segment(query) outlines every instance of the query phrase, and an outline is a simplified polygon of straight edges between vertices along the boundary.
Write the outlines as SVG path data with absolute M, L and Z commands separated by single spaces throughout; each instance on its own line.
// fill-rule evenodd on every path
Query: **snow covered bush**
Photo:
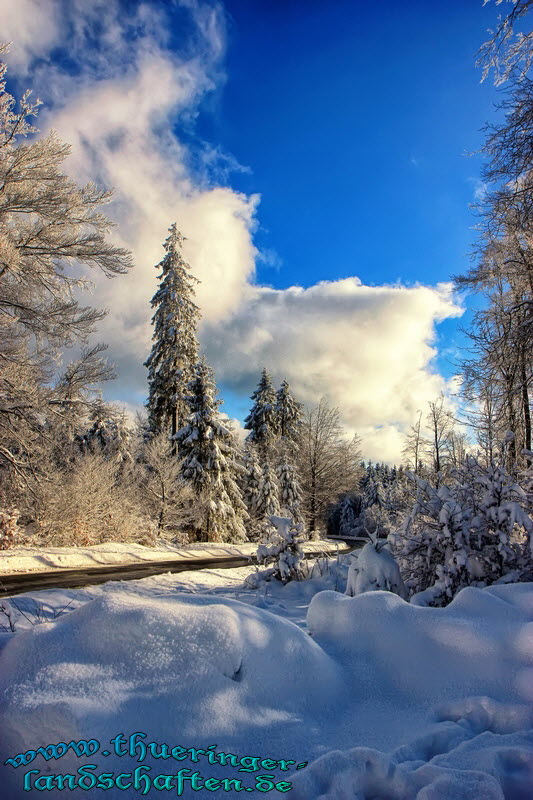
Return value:
M 531 577 L 533 521 L 525 509 L 527 499 L 525 493 L 503 467 L 492 464 L 485 468 L 473 457 L 468 457 L 463 466 L 452 473 L 455 482 L 449 486 L 441 485 L 438 489 L 416 475 L 410 475 L 417 488 L 416 500 L 400 529 L 389 537 L 399 561 L 403 576 L 414 595 L 412 602 L 423 605 L 446 606 L 460 589 L 466 586 L 487 586 L 501 579 L 522 580 Z
M 190 528 L 197 515 L 192 502 L 192 489 L 183 478 L 181 474 L 181 462 L 172 452 L 170 439 L 166 434 L 159 434 L 139 443 L 135 468 L 128 474 L 135 498 L 148 518 L 150 525 L 155 529 L 156 537 L 180 545 L 188 543 L 189 537 L 186 531 Z
M 129 541 L 152 545 L 155 541 L 155 530 L 143 508 L 143 501 L 135 486 L 117 480 L 117 466 L 100 454 L 79 455 L 69 470 L 50 471 L 47 482 L 42 484 L 36 511 L 37 530 L 36 537 L 41 543 L 63 546 L 85 546 L 111 541 Z
M 399 567 L 394 557 L 388 549 L 386 542 L 375 539 L 364 546 L 357 556 L 353 558 L 349 566 L 347 584 L 345 594 L 349 596 L 355 596 L 364 592 L 380 590 L 390 591 L 405 599 L 407 598 L 407 591 L 401 576 Z
M 18 509 L 9 509 L 5 508 L 0 511 L 0 550 L 6 550 L 20 542 L 22 538 L 22 532 L 18 525 L 19 513 Z
M 271 535 L 269 543 L 259 545 L 257 552 L 257 562 L 263 565 L 274 564 L 270 568 L 259 573 L 258 577 L 262 580 L 276 579 L 284 583 L 295 579 L 300 580 L 305 577 L 304 558 L 301 544 L 304 539 L 302 523 L 294 524 L 291 518 L 287 518 L 275 516 L 270 516 L 270 521 L 276 530 Z

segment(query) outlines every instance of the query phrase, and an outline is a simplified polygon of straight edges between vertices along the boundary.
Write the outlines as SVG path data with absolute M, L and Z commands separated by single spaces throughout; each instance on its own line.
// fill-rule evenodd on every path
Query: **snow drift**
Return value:
M 2 760 L 54 742 L 96 738 L 104 748 L 117 733 L 146 732 L 148 741 L 198 748 L 214 747 L 227 753 L 312 763 L 288 777 L 287 772 L 275 776 L 293 782 L 290 796 L 299 800 L 461 800 L 524 800 L 532 796 L 533 778 L 532 704 L 533 698 L 533 584 L 463 590 L 446 609 L 411 606 L 396 595 L 378 590 L 351 597 L 330 590 L 315 595 L 308 610 L 308 632 L 268 611 L 221 596 L 168 594 L 145 596 L 118 587 L 47 625 L 5 637 L 0 656 L 0 731 Z M 50 773 L 67 773 L 90 761 L 102 772 L 128 772 L 137 765 L 135 758 L 97 755 L 80 758 L 71 751 L 55 762 L 37 755 L 28 767 L 0 766 L 2 800 L 19 800 L 33 794 L 22 790 L 23 772 L 33 768 Z M 115 788 L 105 792 L 49 791 L 46 797 L 100 796 L 114 800 L 129 794 Z M 277 598 L 276 608 L 303 603 L 304 581 L 301 596 L 290 584 Z M 207 774 L 216 778 L 243 777 L 227 766 L 212 765 Z M 184 765 L 147 759 L 155 773 L 172 772 Z M 213 797 L 213 791 L 188 793 L 199 798 Z

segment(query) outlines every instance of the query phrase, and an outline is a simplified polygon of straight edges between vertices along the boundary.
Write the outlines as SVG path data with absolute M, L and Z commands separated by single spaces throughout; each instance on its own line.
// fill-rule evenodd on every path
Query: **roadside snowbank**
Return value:
M 138 544 L 112 542 L 88 547 L 18 547 L 0 552 L 0 576 L 16 572 L 24 572 L 42 571 L 65 568 L 65 569 L 98 567 L 117 564 L 129 564 L 163 560 L 180 560 L 191 558 L 235 556 L 241 555 L 248 556 L 255 555 L 258 547 L 257 543 L 245 543 L 237 545 L 228 544 L 196 543 L 192 545 L 179 547 L 165 542 L 149 547 Z M 304 552 L 323 551 L 334 555 L 337 550 L 337 543 L 321 541 L 310 541 L 303 545 Z

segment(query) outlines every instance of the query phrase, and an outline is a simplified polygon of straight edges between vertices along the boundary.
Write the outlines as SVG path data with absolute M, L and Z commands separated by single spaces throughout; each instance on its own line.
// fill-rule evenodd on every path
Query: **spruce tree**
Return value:
M 278 425 L 276 409 L 276 395 L 270 376 L 264 367 L 257 390 L 250 396 L 254 403 L 250 412 L 244 423 L 244 428 L 250 432 L 246 439 L 247 443 L 256 445 L 265 458 L 271 450 L 278 434 Z
M 339 525 L 339 533 L 343 536 L 349 536 L 354 534 L 358 526 L 358 517 L 361 511 L 360 502 L 358 505 L 356 497 L 348 494 L 342 500 L 340 504 Z
M 261 476 L 259 484 L 258 497 L 256 512 L 258 518 L 266 521 L 272 515 L 279 515 L 280 509 L 279 497 L 280 493 L 279 485 L 275 471 L 272 466 L 270 459 L 266 458 L 262 462 Z
M 187 398 L 190 411 L 186 424 L 176 433 L 182 464 L 182 473 L 185 480 L 189 482 L 194 493 L 198 515 L 195 525 L 198 531 L 198 539 L 208 541 L 242 541 L 246 539 L 244 523 L 248 516 L 236 478 L 238 455 L 236 443 L 232 432 L 223 422 L 218 408 L 220 404 L 212 373 L 205 361 L 201 361 L 196 367 L 194 376 L 188 387 L 190 393 Z
M 299 438 L 301 434 L 302 422 L 302 404 L 296 401 L 290 391 L 288 382 L 284 380 L 281 385 L 276 394 L 276 405 L 277 427 L 278 433 L 285 445 L 293 448 L 297 446 Z
M 301 509 L 302 493 L 295 467 L 291 462 L 287 448 L 282 451 L 277 470 L 277 475 L 279 486 L 281 511 L 292 519 L 295 524 L 303 521 Z
M 121 462 L 130 460 L 129 445 L 130 434 L 124 413 L 98 400 L 94 405 L 89 418 L 93 424 L 89 429 L 74 438 L 83 453 L 97 453 L 103 455 L 107 459 L 115 459 Z
M 152 433 L 167 433 L 174 437 L 188 415 L 188 407 L 186 402 L 187 386 L 193 375 L 194 366 L 198 360 L 198 345 L 196 330 L 200 313 L 192 298 L 195 294 L 194 285 L 199 281 L 189 273 L 189 267 L 181 255 L 181 247 L 184 239 L 174 223 L 169 229 L 170 235 L 165 242 L 166 255 L 156 268 L 160 270 L 160 285 L 151 302 L 152 308 L 156 309 L 152 319 L 154 327 L 152 351 L 145 364 L 148 369 L 149 396 L 147 405 L 149 425 Z
M 240 483 L 244 500 L 250 517 L 254 519 L 258 506 L 259 490 L 259 486 L 261 479 L 261 468 L 258 459 L 256 449 L 253 445 L 246 445 L 244 449 L 242 460 L 243 470 L 242 470 Z

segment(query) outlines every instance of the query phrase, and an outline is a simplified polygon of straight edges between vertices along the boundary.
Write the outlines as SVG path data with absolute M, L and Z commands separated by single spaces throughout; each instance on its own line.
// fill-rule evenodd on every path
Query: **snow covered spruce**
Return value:
M 200 311 L 193 301 L 195 284 L 199 282 L 191 273 L 181 254 L 184 238 L 174 223 L 169 230 L 169 236 L 164 244 L 166 255 L 156 268 L 160 270 L 160 284 L 151 302 L 155 312 L 151 321 L 154 326 L 152 350 L 145 364 L 148 369 L 149 396 L 147 405 L 149 428 L 154 433 L 168 431 L 173 437 L 189 414 L 186 398 L 188 383 L 192 379 L 195 366 L 198 361 L 199 346 L 196 334 Z
M 222 421 L 218 408 L 221 402 L 217 398 L 213 374 L 204 360 L 196 366 L 194 377 L 187 386 L 190 393 L 187 397 L 189 412 L 186 425 L 175 434 L 179 449 L 183 477 L 192 488 L 197 515 L 195 520 L 196 540 L 219 541 L 244 541 L 246 537 L 245 523 L 248 517 L 239 486 L 235 479 L 239 457 L 233 432 Z

